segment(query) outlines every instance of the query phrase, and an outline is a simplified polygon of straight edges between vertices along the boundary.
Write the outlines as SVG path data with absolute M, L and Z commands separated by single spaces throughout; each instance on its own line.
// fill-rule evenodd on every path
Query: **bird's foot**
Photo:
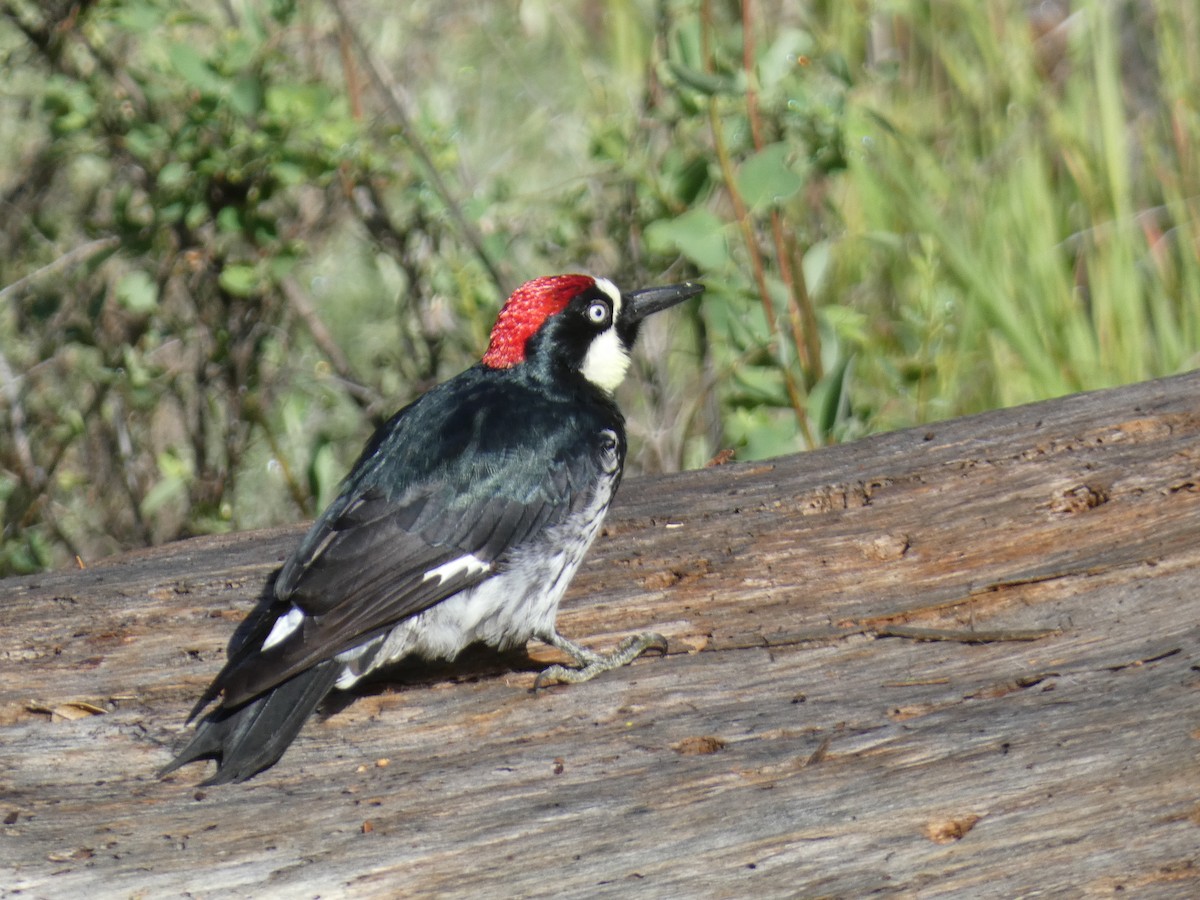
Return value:
M 558 683 L 575 684 L 585 682 L 604 672 L 627 665 L 647 651 L 654 649 L 665 655 L 668 645 L 666 638 L 659 634 L 651 632 L 631 636 L 622 641 L 613 651 L 607 654 L 600 654 L 578 645 L 555 632 L 543 640 L 574 659 L 580 664 L 578 668 L 556 665 L 550 666 L 538 674 L 532 690 L 536 692 L 543 686 Z

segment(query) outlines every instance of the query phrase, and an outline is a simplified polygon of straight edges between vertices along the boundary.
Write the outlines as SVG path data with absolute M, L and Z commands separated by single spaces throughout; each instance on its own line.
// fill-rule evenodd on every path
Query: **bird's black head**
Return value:
M 482 363 L 493 368 L 510 368 L 531 359 L 580 373 L 588 382 L 610 393 L 622 382 L 629 365 L 629 355 L 642 321 L 650 315 L 702 293 L 703 285 L 686 283 L 623 293 L 606 279 L 582 275 L 564 275 L 539 278 L 520 286 L 501 309 Z

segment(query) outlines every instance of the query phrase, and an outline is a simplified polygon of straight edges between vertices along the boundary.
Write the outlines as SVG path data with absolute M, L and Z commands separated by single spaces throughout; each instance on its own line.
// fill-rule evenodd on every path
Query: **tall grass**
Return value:
M 1083 1 L 1059 21 L 1037 22 L 1025 3 L 897 2 L 877 5 L 878 58 L 866 66 L 856 92 L 855 153 L 839 200 L 847 231 L 841 242 L 840 292 L 873 323 L 860 348 L 857 375 L 876 429 L 1175 373 L 1195 365 L 1200 343 L 1200 248 L 1196 228 L 1200 183 L 1196 152 L 1200 129 L 1200 7 L 1186 0 L 1147 0 L 1135 4 Z M 830 46 L 851 44 L 844 15 L 825 36 Z

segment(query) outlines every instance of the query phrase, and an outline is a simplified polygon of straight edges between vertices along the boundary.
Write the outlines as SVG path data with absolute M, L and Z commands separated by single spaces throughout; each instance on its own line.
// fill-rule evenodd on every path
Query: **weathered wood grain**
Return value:
M 1193 374 L 880 436 L 801 456 L 628 482 L 559 619 L 565 632 L 600 646 L 652 625 L 672 639 L 672 652 L 582 685 L 529 694 L 536 669 L 554 653 L 531 646 L 532 660 L 482 656 L 448 670 L 405 670 L 304 730 L 281 764 L 248 784 L 198 791 L 199 765 L 159 782 L 152 776 L 180 739 L 183 716 L 220 664 L 226 639 L 299 533 L 298 528 L 194 540 L 65 572 L 0 582 L 0 881 L 5 896 L 497 896 L 620 897 L 947 896 L 1200 896 L 1200 375 Z

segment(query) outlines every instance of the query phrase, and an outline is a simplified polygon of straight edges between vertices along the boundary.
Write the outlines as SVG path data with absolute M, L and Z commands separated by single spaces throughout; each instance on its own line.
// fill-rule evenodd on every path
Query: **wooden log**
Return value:
M 185 713 L 221 663 L 225 642 L 301 532 L 299 527 L 192 540 L 62 572 L 0 582 L 0 819 L 0 885 L 11 896 L 655 896 L 1064 896 L 1200 897 L 1200 373 L 902 431 L 797 456 L 628 482 L 559 619 L 564 631 L 598 647 L 650 626 L 669 636 L 673 650 L 585 684 L 529 694 L 535 673 L 554 653 L 535 645 L 530 658 L 481 655 L 449 668 L 402 670 L 308 725 L 279 765 L 245 785 L 198 790 L 202 766 L 154 778 L 181 740 Z

